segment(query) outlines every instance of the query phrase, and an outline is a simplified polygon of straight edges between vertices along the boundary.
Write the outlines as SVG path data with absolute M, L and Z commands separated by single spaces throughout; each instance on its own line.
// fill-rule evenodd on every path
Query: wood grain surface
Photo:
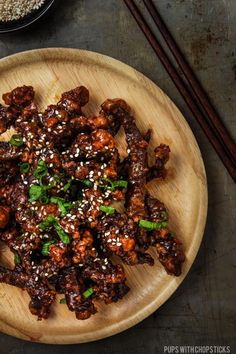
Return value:
M 33 85 L 36 92 L 36 99 L 42 109 L 48 104 L 57 101 L 61 93 L 78 85 L 84 85 L 89 89 L 91 98 L 85 112 L 94 114 L 98 112 L 100 104 L 107 98 L 121 97 L 125 99 L 132 108 L 137 120 L 138 127 L 143 131 L 152 128 L 153 133 L 150 152 L 157 145 L 162 142 L 168 144 L 172 151 L 170 160 L 168 164 L 169 175 L 165 181 L 153 181 L 148 186 L 149 191 L 165 203 L 170 213 L 170 226 L 183 242 L 186 258 L 182 276 L 175 278 L 167 275 L 159 263 L 154 251 L 150 251 L 156 260 L 154 268 L 144 265 L 133 267 L 125 266 L 128 282 L 131 290 L 125 298 L 116 304 L 106 305 L 98 304 L 98 314 L 85 321 L 78 321 L 65 305 L 59 304 L 59 297 L 53 307 L 51 317 L 46 321 L 37 321 L 35 317 L 31 315 L 28 309 L 29 299 L 27 293 L 19 289 L 6 285 L 0 284 L 0 331 L 10 334 L 23 339 L 45 343 L 56 343 L 61 344 L 86 342 L 106 337 L 124 330 L 134 325 L 149 315 L 168 299 L 185 277 L 195 258 L 201 242 L 206 219 L 207 207 L 207 191 L 205 171 L 200 152 L 195 139 L 188 125 L 180 112 L 167 96 L 153 83 L 144 76 L 130 67 L 118 61 L 100 54 L 79 50 L 56 48 L 24 52 L 0 60 L 0 94 L 10 90 L 19 85 Z M 124 137 L 121 132 L 116 139 L 122 156 L 125 152 Z M 6 264 L 10 264 L 11 260 L 8 252 L 2 247 L 0 256 Z

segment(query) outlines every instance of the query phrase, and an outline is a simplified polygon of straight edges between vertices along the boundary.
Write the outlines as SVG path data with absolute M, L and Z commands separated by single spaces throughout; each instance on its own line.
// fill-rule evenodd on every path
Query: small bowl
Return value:
M 0 21 L 0 33 L 7 33 L 23 29 L 29 26 L 34 23 L 45 15 L 52 6 L 54 4 L 55 0 L 45 0 L 44 4 L 37 10 L 35 10 L 30 13 L 26 16 L 21 19 L 5 22 Z

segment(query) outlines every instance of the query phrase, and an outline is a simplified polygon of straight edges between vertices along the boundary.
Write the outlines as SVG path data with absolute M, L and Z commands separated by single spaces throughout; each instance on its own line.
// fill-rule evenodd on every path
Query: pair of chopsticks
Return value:
M 154 50 L 191 111 L 228 171 L 235 183 L 236 181 L 236 145 L 211 103 L 208 97 L 182 53 L 160 15 L 152 0 L 143 0 L 143 2 L 174 57 L 188 84 L 184 81 L 164 50 L 139 9 L 133 0 L 124 0 L 125 3 Z

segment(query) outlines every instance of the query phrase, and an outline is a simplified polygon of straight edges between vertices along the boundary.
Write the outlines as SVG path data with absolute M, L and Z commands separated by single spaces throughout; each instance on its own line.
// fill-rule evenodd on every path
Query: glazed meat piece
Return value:
M 87 104 L 89 100 L 89 91 L 84 86 L 80 86 L 76 88 L 67 92 L 63 93 L 60 100 L 57 105 L 63 109 L 64 109 L 72 116 L 76 114 L 76 115 L 81 114 L 81 108 Z
M 109 122 L 107 118 L 103 116 L 94 117 L 90 117 L 80 116 L 78 117 L 72 118 L 70 121 L 70 126 L 74 131 L 81 132 L 86 132 L 95 130 L 100 129 L 104 129 L 108 128 L 109 124 Z
M 124 128 L 128 147 L 129 158 L 128 171 L 128 178 L 129 182 L 128 189 L 126 196 L 126 206 L 128 215 L 137 222 L 141 219 L 145 217 L 146 214 L 144 201 L 145 197 L 145 192 L 146 178 L 148 170 L 147 165 L 147 150 L 148 144 L 138 129 L 133 118 L 130 113 L 131 110 L 124 100 L 118 99 L 108 100 L 103 103 L 102 107 L 104 111 L 114 116 L 114 120 L 120 121 Z
M 94 239 L 91 231 L 87 229 L 75 233 L 74 234 L 73 236 L 72 249 L 74 253 L 73 258 L 73 262 L 76 264 L 83 264 L 87 259 L 91 257 L 95 258 L 97 256 L 97 252 L 93 244 Z
M 0 104 L 0 134 L 2 134 L 13 125 L 18 116 L 20 112 L 17 108 L 13 107 L 4 107 L 4 106 Z
M 10 215 L 10 209 L 9 207 L 0 205 L 0 229 L 2 229 L 6 227 L 9 221 Z
M 138 235 L 140 231 L 136 223 L 132 219 L 128 217 L 124 214 L 122 215 L 117 213 L 113 216 L 106 216 L 102 218 L 98 228 L 103 247 L 109 252 L 113 254 L 118 255 L 126 264 L 131 265 L 147 263 L 151 265 L 155 264 L 153 258 L 148 254 L 139 249 L 137 242 Z
M 16 165 L 14 161 L 0 161 L 0 186 L 2 187 L 6 185 L 15 177 L 19 170 L 18 166 Z
M 14 160 L 18 159 L 22 154 L 22 150 L 21 147 L 14 146 L 10 144 L 7 142 L 0 141 L 0 161 L 4 161 Z
M 98 258 L 94 259 L 90 259 L 85 265 L 82 271 L 82 276 L 85 280 L 90 279 L 92 280 L 93 284 L 92 288 L 95 294 L 95 298 L 102 300 L 106 303 L 116 302 L 124 296 L 129 290 L 128 286 L 125 283 L 126 279 L 124 269 L 121 265 L 113 265 L 111 261 L 107 258 L 102 258 Z
M 155 246 L 157 251 L 158 257 L 161 263 L 164 267 L 168 274 L 177 276 L 181 274 L 181 268 L 185 258 L 182 248 L 182 244 L 169 230 L 165 224 L 159 230 L 151 231 L 151 244 Z M 164 222 L 168 220 L 168 215 L 165 207 L 163 203 L 156 199 L 148 195 L 146 201 L 151 221 L 158 223 L 165 221 Z
M 65 294 L 66 302 L 68 306 L 69 310 L 75 312 L 76 318 L 82 320 L 88 319 L 91 315 L 96 313 L 96 309 L 92 301 L 91 302 L 91 297 L 87 298 L 86 299 L 83 295 L 86 289 L 85 286 L 77 273 L 76 269 L 73 267 L 71 267 L 66 269 L 60 274 L 59 281 L 61 288 Z
M 27 86 L 23 85 L 25 86 L 15 88 L 15 89 L 10 92 L 3 94 L 2 97 L 6 105 L 10 106 L 14 106 L 19 108 L 23 108 L 29 105 L 34 99 L 35 94 L 32 86 Z
M 0 266 L 0 282 L 8 284 L 13 285 L 26 290 L 30 296 L 31 300 L 29 306 L 29 308 L 32 314 L 37 316 L 39 320 L 48 318 L 50 311 L 50 305 L 54 302 L 56 294 L 54 290 L 50 290 L 46 285 L 30 276 L 21 272 L 20 273 L 16 271 L 7 269 Z
M 113 136 L 116 135 L 120 128 L 122 123 L 122 118 L 127 109 L 129 114 L 130 113 L 130 109 L 126 103 L 125 101 L 118 99 L 107 99 L 101 106 L 100 115 L 101 115 L 107 118 L 109 122 L 109 131 Z
M 157 147 L 156 147 L 154 151 L 155 155 L 155 164 L 149 170 L 147 178 L 149 180 L 151 180 L 155 178 L 162 178 L 164 179 L 166 177 L 167 173 L 165 166 L 165 165 L 169 159 L 170 150 L 169 146 L 168 146 L 164 144 L 161 144 Z

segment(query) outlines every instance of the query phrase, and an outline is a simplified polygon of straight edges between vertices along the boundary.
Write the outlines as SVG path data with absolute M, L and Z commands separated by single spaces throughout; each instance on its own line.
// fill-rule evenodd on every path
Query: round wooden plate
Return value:
M 170 99 L 150 80 L 130 67 L 118 61 L 103 55 L 87 51 L 71 49 L 56 48 L 35 50 L 21 53 L 0 60 L 0 94 L 22 85 L 32 85 L 35 89 L 37 94 L 36 98 L 42 109 L 48 104 L 57 101 L 61 93 L 78 85 L 84 85 L 89 89 L 91 98 L 90 102 L 86 108 L 86 113 L 97 113 L 100 105 L 105 99 L 119 97 L 125 99 L 134 110 L 138 126 L 143 132 L 152 127 L 153 134 L 151 144 L 151 149 L 162 142 L 169 145 L 171 149 L 171 157 L 168 163 L 169 176 L 165 181 L 153 181 L 148 188 L 152 194 L 164 202 L 169 209 L 171 227 L 183 242 L 186 255 L 186 261 L 183 268 L 183 274 L 177 278 L 167 275 L 158 261 L 154 251 L 151 251 L 156 261 L 154 268 L 144 265 L 132 267 L 125 266 L 128 282 L 131 290 L 123 300 L 115 304 L 98 306 L 98 313 L 86 321 L 78 321 L 65 305 L 60 304 L 58 299 L 48 320 L 39 321 L 29 313 L 28 306 L 29 298 L 26 292 L 11 286 L 0 284 L 0 330 L 4 332 L 23 339 L 45 343 L 55 343 L 59 344 L 88 342 L 109 336 L 122 331 L 138 323 L 160 307 L 171 295 L 183 280 L 191 266 L 197 253 L 202 239 L 207 213 L 207 191 L 205 171 L 200 151 L 193 134 L 183 116 Z M 7 251 L 1 247 L 1 260 L 9 265 L 10 259 Z M 117 139 L 120 150 L 125 153 L 122 132 Z

